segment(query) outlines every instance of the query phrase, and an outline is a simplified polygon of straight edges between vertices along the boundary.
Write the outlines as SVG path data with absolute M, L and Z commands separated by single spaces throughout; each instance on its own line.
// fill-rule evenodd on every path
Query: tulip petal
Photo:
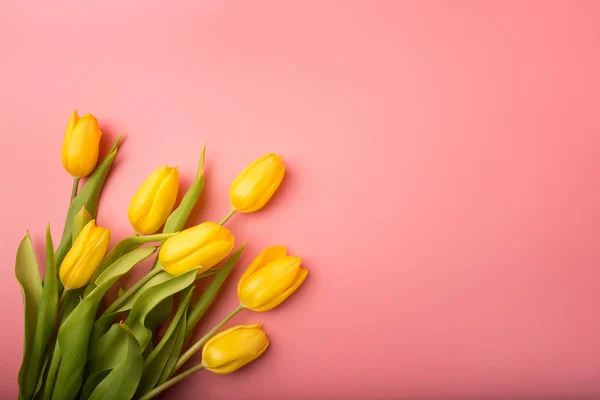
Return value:
M 280 304 L 292 294 L 296 291 L 306 278 L 308 274 L 307 270 L 303 268 L 300 268 L 298 274 L 290 287 L 278 297 L 274 300 L 266 304 L 259 308 L 253 309 L 253 311 L 262 312 L 270 310 L 274 308 Z
M 268 154 L 256 160 L 243 170 L 234 180 L 230 188 L 230 200 L 233 207 L 238 211 L 247 213 L 257 211 L 263 207 L 278 188 L 285 174 L 285 164 L 282 162 L 281 157 L 275 154 Z
M 99 144 L 101 133 L 99 128 L 97 119 L 90 114 L 86 114 L 77 121 L 74 127 L 71 131 L 69 139 L 68 157 L 67 166 L 65 167 L 70 174 L 75 177 L 83 177 L 89 175 L 93 170 L 98 160 Z
M 271 262 L 287 256 L 287 250 L 285 246 L 270 246 L 264 250 L 259 254 L 245 271 L 241 277 L 238 283 L 238 292 L 239 294 L 242 285 L 245 280 L 253 273 L 258 269 L 266 265 Z
M 61 158 L 62 163 L 64 168 L 68 171 L 69 169 L 69 150 L 72 133 L 74 127 L 79 119 L 77 112 L 77 109 L 70 115 L 66 129 L 62 147 Z
M 205 222 L 187 229 L 168 239 L 163 245 L 159 254 L 160 261 L 163 266 L 167 266 L 171 263 L 192 253 L 198 248 L 203 246 L 211 242 L 213 237 L 222 226 L 212 222 Z
M 155 193 L 150 207 L 147 211 L 144 218 L 139 222 L 141 231 L 140 233 L 148 234 L 157 232 L 165 222 L 173 210 L 177 197 L 179 186 L 179 174 L 177 168 L 171 168 L 169 173 L 161 182 Z
M 138 233 L 147 234 L 155 233 L 164 223 L 169 215 L 163 216 L 161 213 L 162 220 L 153 220 L 150 215 L 156 199 L 157 193 L 165 181 L 170 176 L 172 168 L 165 165 L 157 168 L 150 174 L 138 189 L 132 199 L 128 208 L 128 217 L 131 224 Z M 168 211 L 171 211 L 177 195 L 178 185 L 178 173 L 176 174 L 177 182 L 169 181 L 176 184 L 176 188 L 170 187 L 175 190 L 174 199 L 169 192 L 169 199 L 173 204 Z
M 200 248 L 188 255 L 174 262 L 167 266 L 162 265 L 164 270 L 173 275 L 178 275 L 186 272 L 191 268 L 199 267 L 196 273 L 200 273 L 211 268 L 225 258 L 231 251 L 235 245 L 233 241 L 220 241 L 215 243 L 211 243 Z
M 293 282 L 296 277 L 301 263 L 301 259 L 297 257 L 289 256 L 270 263 L 249 276 L 244 282 L 239 293 L 239 298 L 242 305 L 247 308 L 254 309 L 262 307 L 283 293 Z
M 203 365 L 213 373 L 222 374 L 230 373 L 238 369 L 259 357 L 267 348 L 269 344 L 268 338 L 262 329 L 261 324 L 245 324 L 247 325 L 234 326 L 219 333 L 209 340 L 203 348 L 202 355 Z

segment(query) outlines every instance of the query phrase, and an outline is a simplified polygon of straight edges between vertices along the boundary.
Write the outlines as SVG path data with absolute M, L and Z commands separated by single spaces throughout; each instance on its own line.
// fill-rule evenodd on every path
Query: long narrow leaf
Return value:
M 32 350 L 29 356 L 28 367 L 24 379 L 22 390 L 22 395 L 24 399 L 31 399 L 34 395 L 36 390 L 39 374 L 43 374 L 42 367 L 45 357 L 48 344 L 56 326 L 58 310 L 58 293 L 57 276 L 55 268 L 54 251 L 49 224 L 46 230 L 46 270 L 44 278 L 44 285 L 38 311 L 36 326 L 33 342 Z
M 180 325 L 171 351 L 166 362 L 164 369 L 157 383 L 159 385 L 167 381 L 171 376 L 174 371 L 175 367 L 180 355 L 186 339 L 187 321 L 184 317 Z
M 58 370 L 62 356 L 60 349 L 55 337 L 51 342 L 51 347 L 48 353 L 52 355 L 49 360 L 50 364 L 44 374 L 42 389 L 42 400 L 51 400 Z M 79 289 L 77 290 L 72 290 L 66 293 L 66 296 L 62 306 L 59 327 L 63 323 L 77 306 L 79 304 L 83 290 Z
M 211 305 L 224 282 L 230 273 L 233 267 L 239 259 L 245 248 L 245 242 L 240 248 L 229 256 L 217 273 L 205 291 L 191 309 L 188 315 L 186 333 L 186 340 L 189 338 L 194 328 L 198 322 Z
M 202 149 L 196 180 L 190 187 L 184 196 L 179 206 L 170 215 L 165 224 L 163 231 L 165 233 L 172 233 L 180 231 L 184 226 L 188 219 L 190 214 L 202 193 L 205 182 L 204 175 L 204 168 L 206 145 Z
M 22 362 L 18 377 L 21 398 L 25 387 L 26 376 L 30 358 L 33 348 L 34 335 L 36 330 L 38 311 L 42 294 L 42 287 L 38 267 L 29 234 L 27 234 L 18 247 L 15 266 L 15 274 L 22 290 L 24 306 L 24 319 L 25 323 L 24 334 L 24 353 Z

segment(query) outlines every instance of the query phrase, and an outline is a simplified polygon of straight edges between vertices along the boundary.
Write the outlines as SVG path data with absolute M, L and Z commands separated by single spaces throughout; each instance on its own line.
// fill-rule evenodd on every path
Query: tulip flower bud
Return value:
M 80 118 L 75 110 L 71 115 L 67 125 L 62 148 L 62 162 L 64 167 L 70 175 L 76 178 L 84 177 L 90 174 L 94 169 L 98 160 L 99 144 L 102 133 L 99 127 L 97 119 L 92 114 L 87 114 Z
M 218 374 L 225 374 L 233 372 L 256 359 L 265 352 L 269 345 L 269 340 L 262 328 L 261 324 L 246 324 L 232 327 L 219 333 L 209 340 L 203 348 L 202 355 L 202 365 L 211 372 Z
M 256 160 L 248 166 L 236 177 L 231 186 L 229 191 L 231 204 L 234 209 L 240 212 L 247 213 L 253 212 L 261 209 L 268 201 L 280 185 L 285 173 L 285 165 L 280 156 L 273 154 L 268 154 Z
M 213 222 L 205 222 L 201 224 L 178 233 L 166 240 L 161 248 L 159 255 L 159 261 L 163 269 L 172 275 L 179 275 L 199 266 L 198 273 L 202 272 L 212 267 L 222 260 L 230 253 L 234 246 L 234 237 L 230 231 L 222 226 Z
M 263 251 L 251 264 L 242 276 L 238 284 L 238 295 L 241 305 L 248 309 L 255 311 L 267 311 L 277 306 L 298 289 L 305 279 L 308 273 L 306 269 L 300 268 L 301 262 L 300 258 L 286 255 L 286 248 L 282 246 L 272 246 Z
M 63 261 L 61 265 L 59 273 L 61 281 L 64 287 L 68 289 L 78 289 L 88 284 L 104 256 L 108 247 L 110 239 L 110 230 L 102 227 L 95 226 L 95 220 L 91 220 L 85 226 L 73 244 Z
M 128 218 L 135 231 L 142 234 L 153 234 L 163 225 L 173 210 L 176 201 L 179 185 L 179 177 L 177 168 L 171 168 L 167 166 L 161 166 L 152 172 L 139 188 L 135 194 L 128 208 Z

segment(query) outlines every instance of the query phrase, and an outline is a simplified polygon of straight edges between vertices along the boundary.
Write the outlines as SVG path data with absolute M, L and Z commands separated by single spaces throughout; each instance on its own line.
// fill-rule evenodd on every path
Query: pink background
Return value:
M 41 1 L 10 0 L 0 3 L 0 135 L 2 288 L 0 388 L 2 398 L 15 398 L 22 343 L 21 294 L 13 273 L 14 253 L 27 228 L 42 256 L 44 226 L 49 220 L 58 243 L 72 181 L 60 164 L 60 148 L 68 114 L 74 109 L 95 114 L 102 123 L 104 152 L 121 130 L 127 134 L 101 204 L 99 223 L 113 227 L 113 242 L 131 233 L 126 216 L 127 204 L 144 177 L 159 164 L 179 165 L 184 190 L 190 185 L 203 142 L 208 142 L 206 192 L 192 221 L 216 220 L 228 212 L 228 185 L 248 162 L 268 151 L 283 155 L 289 172 L 273 203 L 257 214 L 235 216 L 228 227 L 249 246 L 228 287 L 197 332 L 204 332 L 235 304 L 235 282 L 243 269 L 266 245 L 285 244 L 311 271 L 305 286 L 283 306 L 267 314 L 243 313 L 234 322 L 264 322 L 273 346 L 257 363 L 228 377 L 199 373 L 164 398 L 240 399 L 479 398 L 600 398 L 600 246 L 600 167 L 598 161 L 600 134 L 600 2 L 592 1 L 375 1 Z

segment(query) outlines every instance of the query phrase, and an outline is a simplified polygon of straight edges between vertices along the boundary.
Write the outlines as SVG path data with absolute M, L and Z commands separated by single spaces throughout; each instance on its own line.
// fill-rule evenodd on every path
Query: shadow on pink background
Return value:
M 230 225 L 239 243 L 247 239 L 249 245 L 230 283 L 197 331 L 199 336 L 235 305 L 235 281 L 253 258 L 267 245 L 284 244 L 311 270 L 306 285 L 283 306 L 269 313 L 242 313 L 235 322 L 264 322 L 273 346 L 260 361 L 228 377 L 201 372 L 169 392 L 166 399 L 295 399 L 600 398 L 600 179 L 599 153 L 600 131 L 600 3 L 593 1 L 439 1 L 435 2 L 287 1 L 228 2 L 220 1 L 87 1 L 38 2 L 11 0 L 0 3 L 0 132 L 2 194 L 0 198 L 2 307 L 0 398 L 15 398 L 22 346 L 21 294 L 13 273 L 14 253 L 27 228 L 41 251 L 45 225 L 49 220 L 57 242 L 61 233 L 71 181 L 60 164 L 60 147 L 67 118 L 72 109 L 93 113 L 101 120 L 106 148 L 122 130 L 127 135 L 102 200 L 98 223 L 112 226 L 114 242 L 132 232 L 125 215 L 129 200 L 145 176 L 159 164 L 179 165 L 184 188 L 189 187 L 203 142 L 208 142 L 206 192 L 193 222 L 218 219 L 228 211 L 228 185 L 243 166 L 266 151 L 284 156 L 289 172 L 281 191 L 261 213 L 235 216 Z

